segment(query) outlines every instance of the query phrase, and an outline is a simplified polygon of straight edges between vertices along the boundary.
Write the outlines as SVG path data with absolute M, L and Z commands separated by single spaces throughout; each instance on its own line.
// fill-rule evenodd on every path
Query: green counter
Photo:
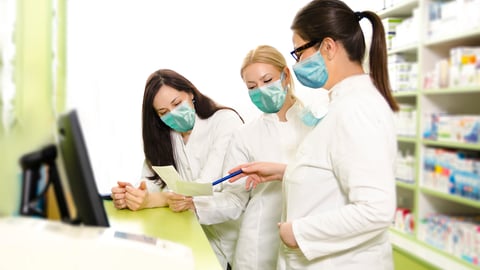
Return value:
M 111 201 L 105 201 L 105 206 L 111 227 L 116 230 L 124 231 L 134 233 L 140 233 L 149 236 L 155 237 L 185 245 L 191 248 L 194 256 L 195 264 L 195 268 L 199 270 L 222 270 L 221 266 L 204 233 L 202 228 L 193 212 L 187 211 L 180 213 L 173 212 L 168 208 L 162 208 L 146 209 L 138 211 L 122 210 L 116 209 Z

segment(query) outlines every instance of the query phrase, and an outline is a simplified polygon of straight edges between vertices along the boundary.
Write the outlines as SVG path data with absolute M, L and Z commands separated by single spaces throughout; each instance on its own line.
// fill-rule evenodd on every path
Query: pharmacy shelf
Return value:
M 416 188 L 414 184 L 412 183 L 407 183 L 400 180 L 396 180 L 396 186 L 399 187 L 410 190 L 414 190 Z
M 395 229 L 390 229 L 390 241 L 394 244 L 394 248 L 399 249 L 403 251 L 412 255 L 420 260 L 427 262 L 435 268 L 440 269 L 471 270 L 472 268 L 464 262 L 446 253 L 432 247 L 426 243 L 420 242 L 413 237 Z
M 444 36 L 434 37 L 429 39 L 424 42 L 423 46 L 430 47 L 453 47 L 457 45 L 463 45 L 467 46 L 472 45 L 478 45 L 480 41 L 480 27 L 475 27 L 477 28 L 467 30 Z
M 412 17 L 417 8 L 421 25 L 418 42 L 407 43 L 398 47 L 394 47 L 387 52 L 390 57 L 396 54 L 404 56 L 409 61 L 418 61 L 418 86 L 416 90 L 392 92 L 394 96 L 400 104 L 408 104 L 416 109 L 416 137 L 397 136 L 399 150 L 413 150 L 415 159 L 414 164 L 415 178 L 413 183 L 396 180 L 398 207 L 409 209 L 414 216 L 415 226 L 413 233 L 406 233 L 392 227 L 391 232 L 391 237 L 394 248 L 401 250 L 420 260 L 432 265 L 432 268 L 447 269 L 480 269 L 480 266 L 474 264 L 424 242 L 424 230 L 426 225 L 422 225 L 423 220 L 431 214 L 437 214 L 450 216 L 472 214 L 480 215 L 480 201 L 437 190 L 424 185 L 423 173 L 425 150 L 431 148 L 449 149 L 459 151 L 480 152 L 480 143 L 467 143 L 431 140 L 422 138 L 426 119 L 425 116 L 434 113 L 440 113 L 468 115 L 480 115 L 480 85 L 470 86 L 448 87 L 436 89 L 423 89 L 424 77 L 435 68 L 435 64 L 440 60 L 448 58 L 450 49 L 461 46 L 480 46 L 480 26 L 470 29 L 462 29 L 449 34 L 441 34 L 429 37 L 427 33 L 429 16 L 428 7 L 430 3 L 437 0 L 402 0 L 396 5 L 377 12 L 381 18 L 405 18 Z M 445 0 L 448 2 L 456 0 Z
M 463 87 L 458 87 L 452 88 L 452 87 L 437 89 L 433 89 L 423 90 L 420 92 L 424 95 L 436 95 L 457 94 L 469 94 L 476 93 L 480 94 L 480 86 L 465 86 Z
M 413 9 L 419 5 L 419 1 L 417 0 L 404 0 L 394 6 L 388 7 L 385 9 L 378 12 L 377 12 L 379 16 L 383 18 L 390 17 L 406 17 L 410 15 L 411 15 Z
M 420 189 L 422 193 L 426 194 L 448 201 L 454 202 L 462 205 L 469 206 L 475 208 L 480 208 L 480 201 L 467 198 L 435 190 L 432 189 L 427 187 L 421 187 Z
M 417 51 L 418 47 L 418 43 L 414 43 L 412 44 L 404 45 L 402 46 L 390 49 L 388 52 L 389 55 L 396 54 L 400 54 L 398 53 L 405 54 L 415 54 Z
M 417 141 L 418 140 L 414 137 L 402 136 L 397 136 L 397 140 L 398 142 L 411 143 L 416 143 Z
M 423 139 L 422 141 L 423 145 L 428 146 L 432 146 L 440 148 L 458 149 L 461 150 L 473 150 L 480 151 L 480 145 L 479 143 L 475 144 L 464 143 L 452 142 L 447 142 L 431 140 Z
M 416 92 L 418 91 L 398 91 L 400 92 L 395 92 L 394 91 L 393 96 L 397 98 L 400 97 L 416 97 L 418 93 Z

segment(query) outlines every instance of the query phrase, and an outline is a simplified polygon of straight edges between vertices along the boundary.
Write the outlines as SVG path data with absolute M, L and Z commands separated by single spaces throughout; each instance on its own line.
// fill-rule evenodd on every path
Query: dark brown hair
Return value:
M 196 115 L 202 119 L 207 119 L 220 109 L 229 109 L 234 111 L 238 114 L 234 109 L 219 105 L 207 96 L 202 94 L 190 81 L 180 74 L 170 69 L 160 69 L 151 74 L 147 80 L 144 93 L 142 109 L 142 128 L 143 146 L 146 161 L 151 170 L 151 166 L 161 166 L 172 165 L 177 169 L 177 163 L 174 157 L 172 143 L 170 135 L 171 128 L 162 121 L 153 107 L 153 102 L 154 98 L 162 86 L 167 85 L 179 91 L 185 92 L 193 95 L 194 107 Z M 154 173 L 154 177 L 149 178 L 164 186 L 163 181 L 157 181 L 160 179 L 158 175 Z
M 369 56 L 369 60 L 370 76 L 374 84 L 385 99 L 393 111 L 398 111 L 398 105 L 392 95 L 388 74 L 387 63 L 387 53 L 384 27 L 380 18 L 376 13 L 370 11 L 354 12 L 343 2 L 339 0 L 313 0 L 301 9 L 296 15 L 290 28 L 303 39 L 307 41 L 317 41 L 321 42 L 324 38 L 329 37 L 343 45 L 349 57 L 349 60 L 362 64 L 366 48 L 364 36 L 361 28 L 359 22 L 362 18 L 366 18 L 372 23 L 372 41 Z

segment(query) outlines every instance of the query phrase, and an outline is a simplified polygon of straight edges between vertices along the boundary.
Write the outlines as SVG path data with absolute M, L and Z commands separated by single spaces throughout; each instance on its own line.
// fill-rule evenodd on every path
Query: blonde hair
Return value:
M 252 64 L 256 63 L 260 63 L 269 64 L 275 67 L 279 72 L 283 72 L 287 65 L 285 58 L 277 49 L 271 46 L 267 45 L 260 45 L 254 49 L 250 50 L 247 54 L 244 59 L 240 70 L 240 74 L 243 80 L 243 73 L 246 67 Z M 290 72 L 289 80 L 288 84 L 290 85 L 291 94 L 293 95 L 293 85 L 294 81 L 291 73 Z

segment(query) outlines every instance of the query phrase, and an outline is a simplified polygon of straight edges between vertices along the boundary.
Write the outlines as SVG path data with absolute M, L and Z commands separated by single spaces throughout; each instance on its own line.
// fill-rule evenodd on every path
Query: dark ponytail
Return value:
M 388 66 L 387 59 L 387 54 L 385 32 L 382 21 L 376 13 L 369 11 L 362 12 L 363 16 L 371 22 L 372 26 L 372 38 L 369 56 L 369 63 L 370 75 L 374 84 L 385 99 L 393 111 L 398 111 L 399 109 L 398 105 L 392 95 L 387 66 Z

